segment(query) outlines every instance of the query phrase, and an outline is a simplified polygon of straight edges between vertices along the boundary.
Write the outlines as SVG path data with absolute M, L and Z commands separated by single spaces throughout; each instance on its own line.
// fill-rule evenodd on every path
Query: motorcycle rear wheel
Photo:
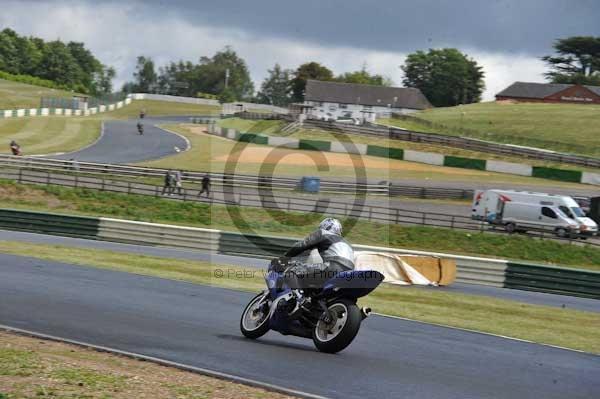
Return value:
M 266 313 L 259 308 L 258 304 L 264 296 L 264 293 L 260 293 L 251 300 L 243 311 L 240 321 L 240 330 L 245 337 L 252 339 L 256 339 L 267 333 L 269 330 L 269 313 L 267 309 Z
M 346 299 L 340 299 L 328 305 L 329 312 L 333 317 L 333 321 L 329 323 L 319 320 L 313 330 L 313 342 L 319 351 L 327 353 L 336 353 L 346 348 L 354 339 L 359 331 L 362 318 L 360 310 L 353 301 Z

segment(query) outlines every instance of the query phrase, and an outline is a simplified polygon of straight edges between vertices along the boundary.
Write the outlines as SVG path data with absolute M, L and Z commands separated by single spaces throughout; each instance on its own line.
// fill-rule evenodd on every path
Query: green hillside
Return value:
M 40 108 L 40 97 L 53 97 L 70 98 L 75 94 L 71 92 L 26 84 L 0 79 L 0 110 L 9 109 L 32 108 Z
M 487 102 L 460 106 L 432 109 L 413 114 L 424 121 L 385 120 L 385 122 L 409 129 L 437 132 L 452 135 L 460 135 L 501 142 L 545 148 L 558 151 L 600 156 L 600 105 L 543 104 L 529 103 L 505 103 Z

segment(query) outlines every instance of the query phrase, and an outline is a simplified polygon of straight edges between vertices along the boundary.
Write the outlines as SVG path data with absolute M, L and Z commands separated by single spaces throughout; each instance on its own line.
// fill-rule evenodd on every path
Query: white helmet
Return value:
M 342 225 L 339 220 L 338 220 L 334 218 L 327 218 L 320 222 L 319 228 L 333 233 L 337 235 L 342 235 Z

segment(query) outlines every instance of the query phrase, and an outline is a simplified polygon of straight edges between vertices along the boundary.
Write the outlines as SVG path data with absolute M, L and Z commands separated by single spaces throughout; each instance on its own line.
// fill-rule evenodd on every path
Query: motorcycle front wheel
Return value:
M 265 293 L 260 293 L 251 300 L 243 311 L 240 322 L 240 330 L 245 337 L 252 339 L 257 339 L 269 331 L 269 306 L 265 305 L 263 300 L 265 297 Z
M 332 317 L 331 321 L 327 323 L 320 319 L 313 330 L 313 342 L 319 351 L 327 353 L 336 353 L 346 348 L 354 339 L 359 331 L 362 318 L 360 310 L 353 301 L 346 299 L 339 299 L 329 304 L 328 307 L 329 312 Z

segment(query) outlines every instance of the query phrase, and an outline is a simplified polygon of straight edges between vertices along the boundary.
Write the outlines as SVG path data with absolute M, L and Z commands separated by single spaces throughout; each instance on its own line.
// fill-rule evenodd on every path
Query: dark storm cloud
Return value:
M 575 35 L 600 35 L 600 1 L 596 0 L 399 0 L 320 0 L 289 1 L 285 0 L 225 0 L 217 1 L 173 0 L 169 1 L 147 0 L 138 6 L 139 12 L 160 15 L 173 14 L 195 24 L 237 28 L 258 36 L 263 36 L 303 40 L 325 45 L 357 47 L 402 52 L 431 47 L 451 46 L 506 53 L 523 53 L 539 56 L 549 52 L 554 39 Z

